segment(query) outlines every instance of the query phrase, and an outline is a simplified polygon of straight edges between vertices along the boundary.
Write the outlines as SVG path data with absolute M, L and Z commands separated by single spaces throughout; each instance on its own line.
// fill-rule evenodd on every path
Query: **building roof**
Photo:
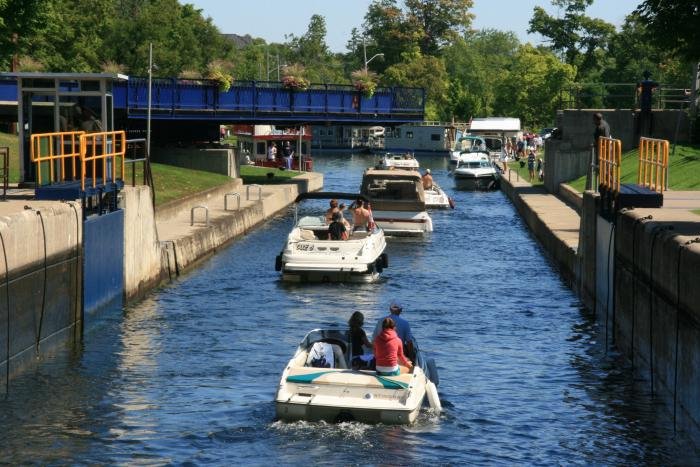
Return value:
M 469 131 L 521 131 L 520 118 L 498 117 L 488 117 L 486 118 L 473 118 L 469 127 Z

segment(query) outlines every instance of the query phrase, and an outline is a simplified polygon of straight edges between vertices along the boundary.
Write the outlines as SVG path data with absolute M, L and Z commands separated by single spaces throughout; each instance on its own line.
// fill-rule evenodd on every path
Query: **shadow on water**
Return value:
M 51 463 L 122 464 L 132 463 L 357 464 L 559 464 L 696 464 L 699 460 L 668 427 L 657 405 L 615 354 L 605 353 L 597 323 L 581 307 L 501 192 L 455 192 L 443 158 L 425 158 L 420 161 L 457 202 L 456 210 L 432 211 L 435 231 L 424 239 L 391 239 L 387 248 L 391 263 L 382 280 L 373 284 L 283 284 L 273 264 L 291 226 L 292 210 L 272 219 L 171 284 L 151 293 L 145 300 L 107 318 L 86 336 L 83 350 L 57 353 L 14 382 L 11 398 L 0 402 L 0 461 L 10 463 Z M 321 327 L 343 328 L 353 310 L 364 312 L 367 332 L 386 311 L 391 299 L 399 299 L 422 349 L 436 359 L 441 381 L 439 391 L 445 411 L 438 416 L 425 410 L 414 426 L 306 423 L 281 423 L 274 420 L 274 397 L 282 369 L 307 331 Z M 372 156 L 318 156 L 314 165 L 325 174 L 326 190 L 351 191 L 358 189 L 363 168 L 371 164 Z

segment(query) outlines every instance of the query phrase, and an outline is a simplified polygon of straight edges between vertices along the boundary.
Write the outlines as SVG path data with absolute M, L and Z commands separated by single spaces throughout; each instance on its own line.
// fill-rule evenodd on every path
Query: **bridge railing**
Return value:
M 425 92 L 422 88 L 379 87 L 371 98 L 365 97 L 350 85 L 314 84 L 304 91 L 294 91 L 284 88 L 280 82 L 238 81 L 227 91 L 220 91 L 216 83 L 210 80 L 164 79 L 153 79 L 152 84 L 152 97 L 151 108 L 156 116 L 165 112 L 172 115 L 185 114 L 230 113 L 240 113 L 249 115 L 314 114 L 357 116 L 367 115 L 398 116 L 414 115 L 421 118 L 424 112 Z M 144 113 L 148 106 L 148 79 L 131 77 L 126 83 L 115 83 L 115 108 L 123 108 L 135 113 Z

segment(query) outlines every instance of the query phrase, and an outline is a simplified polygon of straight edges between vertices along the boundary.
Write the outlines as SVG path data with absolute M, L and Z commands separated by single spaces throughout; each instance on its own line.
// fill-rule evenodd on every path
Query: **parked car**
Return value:
M 543 128 L 539 133 L 543 140 L 545 140 L 551 137 L 554 132 L 555 132 L 556 128 Z

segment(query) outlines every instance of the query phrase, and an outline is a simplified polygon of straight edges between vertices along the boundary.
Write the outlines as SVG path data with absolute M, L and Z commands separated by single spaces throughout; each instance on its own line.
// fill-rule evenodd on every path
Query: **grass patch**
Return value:
M 700 209 L 695 210 L 691 211 L 693 213 L 700 216 Z
M 520 179 L 529 182 L 534 186 L 543 185 L 543 181 L 539 180 L 536 168 L 535 171 L 535 178 L 531 183 L 529 180 L 529 171 L 527 165 L 527 156 L 520 159 L 525 162 L 523 167 L 520 166 L 520 161 L 512 161 L 508 162 L 508 166 L 510 170 L 519 174 Z M 544 147 L 541 147 L 535 159 L 540 158 L 544 161 L 546 161 Z M 515 181 L 516 177 L 513 174 L 511 179 Z M 537 163 L 535 163 L 535 168 L 537 167 Z M 546 164 L 544 168 L 546 171 Z
M 700 190 L 700 146 L 677 145 L 675 154 L 669 154 L 668 185 L 670 190 L 689 190 L 691 191 Z M 622 154 L 621 183 L 633 184 L 637 182 L 638 160 L 639 156 L 638 149 L 633 149 Z M 580 192 L 584 191 L 585 187 L 586 175 L 567 183 Z
M 189 169 L 158 163 L 151 163 L 151 166 L 156 195 L 156 205 L 160 205 L 172 200 L 183 198 L 189 195 L 222 185 L 232 180 L 231 178 L 225 175 L 202 171 Z M 136 184 L 143 184 L 143 177 L 142 164 L 137 164 L 136 171 Z M 125 174 L 125 184 L 130 185 L 132 180 L 131 169 L 128 165 Z
M 9 147 L 10 153 L 9 167 L 10 165 L 9 178 L 10 182 L 19 182 L 19 150 L 18 135 L 11 134 L 0 132 L 0 147 Z
M 240 168 L 240 175 L 245 184 L 280 184 L 289 183 L 289 179 L 290 179 L 302 173 L 301 172 L 289 170 L 284 170 L 272 168 L 243 165 Z

